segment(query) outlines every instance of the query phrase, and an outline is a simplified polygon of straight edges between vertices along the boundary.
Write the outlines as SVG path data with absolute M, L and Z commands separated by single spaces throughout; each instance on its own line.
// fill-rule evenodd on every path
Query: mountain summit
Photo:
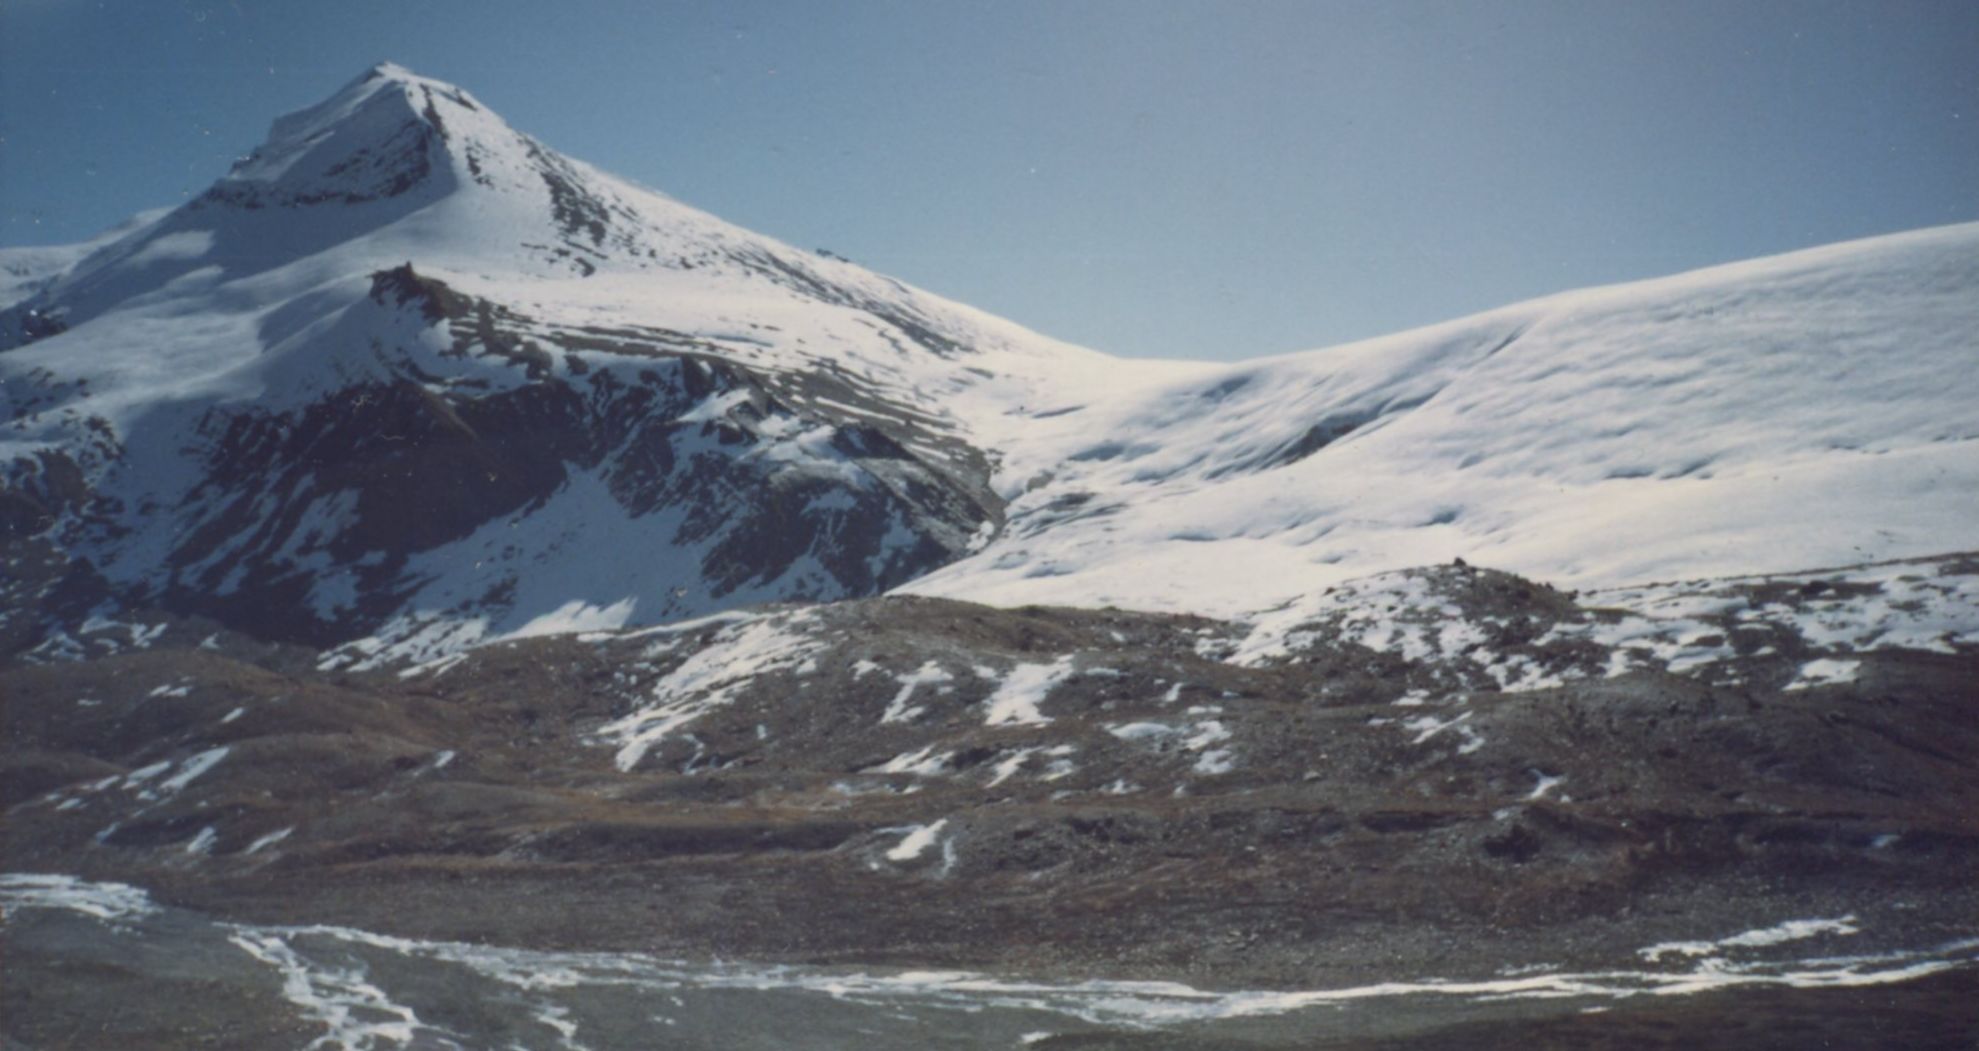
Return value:
M 419 77 L 395 65 L 383 62 L 322 103 L 275 120 L 267 141 L 241 162 L 207 194 L 209 199 L 249 207 L 301 207 L 327 203 L 354 204 L 386 199 L 429 188 L 444 193 L 478 176 L 486 160 L 514 152 L 527 142 L 460 89 Z
M 684 270 L 764 281 L 809 299 L 896 314 L 940 351 L 955 351 L 953 323 L 920 315 L 953 308 L 839 260 L 790 248 L 576 161 L 515 130 L 462 89 L 386 63 L 374 67 L 323 102 L 274 120 L 268 138 L 196 199 L 92 254 L 0 321 L 0 348 L 32 340 L 19 319 L 31 308 L 48 328 L 75 325 L 121 302 L 173 286 L 174 294 L 257 275 L 321 254 L 327 266 L 347 269 L 417 260 L 427 266 L 539 278 Z

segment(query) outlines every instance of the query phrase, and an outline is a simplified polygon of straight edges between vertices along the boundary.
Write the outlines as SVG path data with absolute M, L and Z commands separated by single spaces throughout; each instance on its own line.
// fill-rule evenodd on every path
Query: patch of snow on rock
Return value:
M 1041 713 L 1040 707 L 1052 688 L 1070 676 L 1074 669 L 1073 658 L 1068 655 L 1050 664 L 1018 664 L 1005 673 L 998 688 L 985 702 L 985 721 L 988 726 L 1011 725 L 1042 725 L 1051 721 Z

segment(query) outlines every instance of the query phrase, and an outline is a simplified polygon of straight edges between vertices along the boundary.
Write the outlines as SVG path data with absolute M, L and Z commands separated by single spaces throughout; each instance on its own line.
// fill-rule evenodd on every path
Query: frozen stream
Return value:
M 1817 918 L 1645 947 L 1628 966 L 1583 974 L 1526 966 L 1483 978 L 1423 978 L 1311 991 L 1205 991 L 1174 983 L 1089 981 L 1070 985 L 960 972 L 865 970 L 672 961 L 634 954 L 557 952 L 402 939 L 345 928 L 235 925 L 156 905 L 138 888 L 55 876 L 0 875 L 0 899 L 11 956 L 101 963 L 146 973 L 194 974 L 212 986 L 277 992 L 318 1033 L 310 1049 L 491 1048 L 568 1051 L 655 1047 L 788 1048 L 1024 1047 L 1058 1035 L 1138 1031 L 1243 1042 L 1404 1031 L 1470 1019 L 1598 1009 L 1626 997 L 1679 995 L 1738 986 L 1832 987 L 1896 982 L 1979 962 L 1979 938 L 1922 951 L 1847 953 L 1864 933 L 1853 917 Z

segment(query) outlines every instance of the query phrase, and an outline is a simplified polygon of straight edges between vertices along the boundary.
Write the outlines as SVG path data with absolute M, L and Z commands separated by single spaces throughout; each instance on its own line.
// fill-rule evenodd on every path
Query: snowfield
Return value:
M 1052 603 L 1247 616 L 1356 577 L 1459 558 L 1574 587 L 1789 571 L 1974 548 L 1979 537 L 1979 275 L 1979 225 L 1969 224 L 1844 244 L 1634 284 L 1568 293 L 1417 331 L 1327 350 L 1217 368 L 1183 382 L 1118 393 L 1047 420 L 1007 427 L 992 444 L 1005 452 L 999 483 L 1012 500 L 1005 535 L 984 550 L 901 590 L 1002 604 Z

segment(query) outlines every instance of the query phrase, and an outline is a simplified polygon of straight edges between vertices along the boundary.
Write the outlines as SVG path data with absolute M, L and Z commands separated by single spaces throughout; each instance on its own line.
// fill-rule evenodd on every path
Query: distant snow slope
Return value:
M 169 213 L 170 209 L 154 209 L 133 216 L 87 241 L 69 245 L 0 248 L 0 311 L 10 308 L 33 295 L 73 268 L 81 260 L 106 245 L 129 235 Z
M 902 590 L 1008 604 L 1061 603 L 1244 616 L 1345 579 L 1458 557 L 1565 584 L 1587 586 L 1808 568 L 1979 547 L 1979 223 L 1853 242 L 1633 284 L 1567 293 L 1392 337 L 1224 368 L 1066 411 L 1001 434 L 1009 521 L 1001 541 Z
M 1251 616 L 1340 580 L 1457 557 L 1579 586 L 1784 570 L 1979 547 L 1979 225 L 1920 231 L 1625 286 L 1570 293 L 1379 340 L 1240 365 L 1123 361 L 1055 341 L 844 262 L 791 248 L 569 159 L 513 129 L 461 89 L 384 64 L 316 106 L 276 120 L 268 140 L 199 198 L 83 247 L 0 252 L 1 535 L 50 543 L 79 570 L 60 588 L 68 628 L 123 603 L 198 612 L 253 631 L 434 661 L 469 644 L 548 627 L 644 625 L 767 601 L 841 599 L 895 588 L 1000 603 L 1066 603 Z

